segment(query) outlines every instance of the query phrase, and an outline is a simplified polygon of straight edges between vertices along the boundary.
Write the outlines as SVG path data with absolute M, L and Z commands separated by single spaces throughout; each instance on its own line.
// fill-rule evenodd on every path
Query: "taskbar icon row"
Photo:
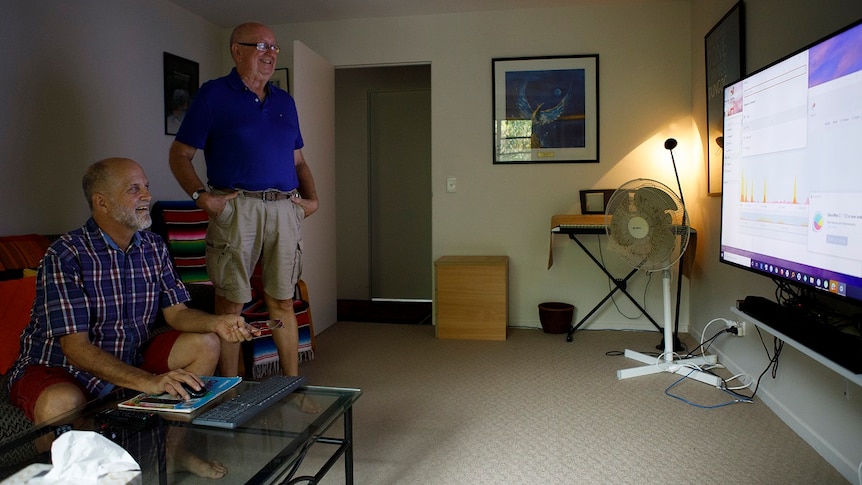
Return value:
M 799 271 L 789 269 L 768 263 L 751 260 L 751 267 L 760 271 L 766 272 L 805 285 L 814 286 L 820 289 L 846 297 L 846 283 L 839 281 L 816 276 Z

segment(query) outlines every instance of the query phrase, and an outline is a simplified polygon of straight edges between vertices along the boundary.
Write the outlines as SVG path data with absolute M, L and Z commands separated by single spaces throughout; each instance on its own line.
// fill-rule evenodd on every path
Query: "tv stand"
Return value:
M 810 357 L 858 385 L 862 386 L 862 346 L 859 339 L 851 334 L 846 334 L 835 328 L 818 321 L 806 312 L 799 309 L 789 308 L 762 297 L 749 296 L 744 300 L 740 300 L 737 307 L 731 307 L 731 311 L 743 319 L 765 330 Z

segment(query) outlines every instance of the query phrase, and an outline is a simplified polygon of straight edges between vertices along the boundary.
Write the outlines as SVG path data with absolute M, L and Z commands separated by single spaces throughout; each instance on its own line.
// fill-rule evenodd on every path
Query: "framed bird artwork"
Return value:
M 598 75 L 598 55 L 575 55 L 521 58 L 496 58 L 492 60 L 494 119 L 494 164 L 516 163 L 599 162 Z

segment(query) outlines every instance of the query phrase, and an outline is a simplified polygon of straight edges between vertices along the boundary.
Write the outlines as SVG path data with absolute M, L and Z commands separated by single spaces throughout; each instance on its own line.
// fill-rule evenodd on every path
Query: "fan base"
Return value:
M 626 358 L 632 359 L 648 365 L 639 367 L 617 370 L 617 376 L 618 380 L 663 372 L 669 372 L 678 374 L 717 387 L 724 387 L 723 381 L 720 377 L 688 367 L 689 366 L 699 366 L 717 363 L 717 357 L 713 355 L 708 356 L 675 360 L 670 362 L 658 360 L 654 357 L 634 351 L 626 349 L 624 354 Z

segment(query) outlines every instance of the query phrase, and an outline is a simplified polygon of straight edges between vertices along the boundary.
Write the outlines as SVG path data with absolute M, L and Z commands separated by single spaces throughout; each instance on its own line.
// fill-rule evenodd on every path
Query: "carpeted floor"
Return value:
M 697 407 L 724 404 L 733 398 L 719 389 L 694 381 L 684 381 L 670 391 L 693 403 L 689 405 L 664 393 L 680 376 L 666 373 L 617 381 L 616 370 L 641 365 L 617 354 L 626 349 L 652 353 L 660 335 L 654 332 L 578 331 L 570 344 L 565 337 L 531 329 L 511 329 L 504 342 L 436 340 L 433 326 L 341 322 L 318 335 L 316 358 L 301 365 L 300 371 L 312 384 L 362 388 L 364 393 L 354 408 L 355 476 L 357 484 L 605 484 L 727 483 L 736 484 L 844 484 L 846 480 L 760 401 L 708 409 Z M 341 460 L 321 483 L 331 485 L 344 483 Z M 306 472 L 323 461 L 321 445 L 314 447 L 303 468 Z M 689 336 L 681 337 L 692 347 Z

